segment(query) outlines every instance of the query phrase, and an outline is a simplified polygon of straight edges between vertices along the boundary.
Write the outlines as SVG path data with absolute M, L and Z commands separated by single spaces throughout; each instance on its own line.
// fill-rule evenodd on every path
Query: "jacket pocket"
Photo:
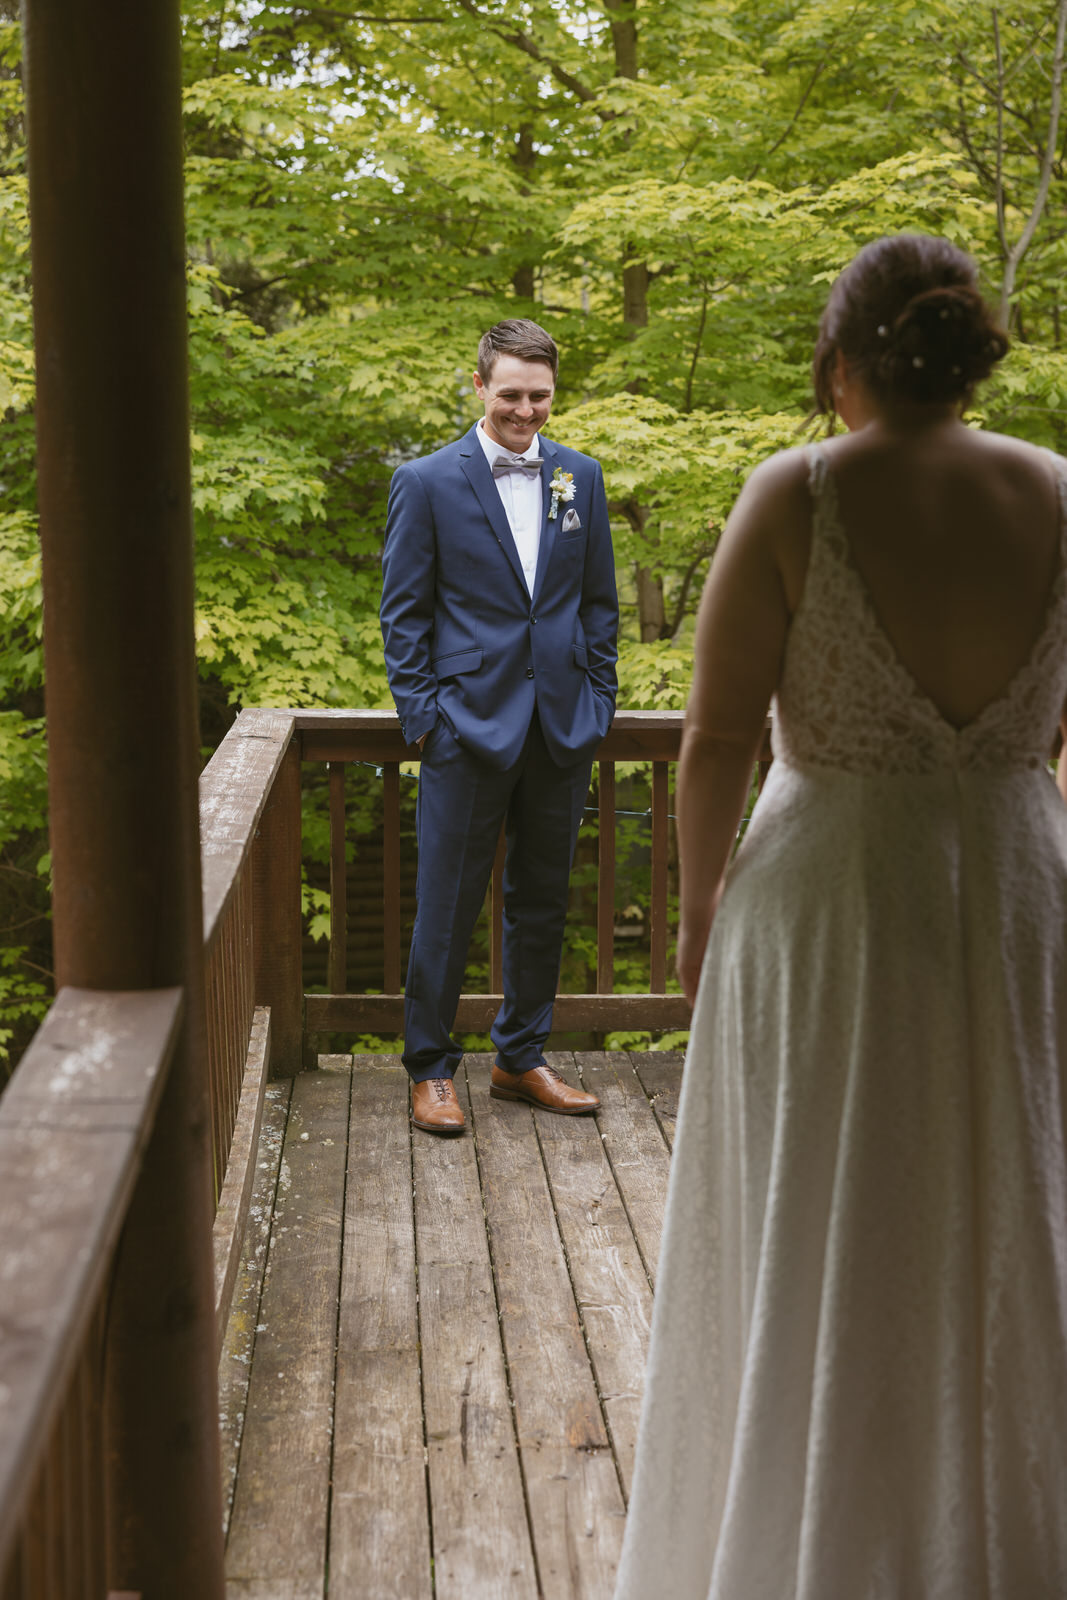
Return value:
M 574 661 L 575 665 L 587 671 L 588 664 L 587 651 L 585 645 L 576 642 L 574 645 Z
M 483 649 L 478 646 L 448 653 L 432 658 L 431 662 L 432 670 L 439 681 L 460 674 L 478 669 L 482 665 Z

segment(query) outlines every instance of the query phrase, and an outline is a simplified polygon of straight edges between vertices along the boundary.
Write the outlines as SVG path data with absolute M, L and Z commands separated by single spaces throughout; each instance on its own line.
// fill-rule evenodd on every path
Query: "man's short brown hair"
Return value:
M 535 322 L 525 319 L 513 319 L 500 322 L 483 334 L 478 347 L 477 368 L 483 382 L 488 384 L 498 356 L 504 354 L 514 356 L 526 361 L 544 363 L 551 367 L 554 383 L 558 374 L 558 349 L 551 336 Z

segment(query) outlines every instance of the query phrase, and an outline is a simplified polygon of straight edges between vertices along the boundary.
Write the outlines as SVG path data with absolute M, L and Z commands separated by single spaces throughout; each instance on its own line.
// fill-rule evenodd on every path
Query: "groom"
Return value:
M 398 468 L 392 480 L 383 561 L 382 625 L 388 676 L 405 739 L 422 750 L 417 811 L 417 912 L 407 971 L 404 1063 L 413 1082 L 412 1117 L 415 1126 L 439 1133 L 462 1133 L 465 1121 L 451 1082 L 462 1053 L 451 1035 L 472 930 L 485 896 L 502 821 L 506 823 L 503 929 L 503 1002 L 490 1031 L 497 1051 L 489 1093 L 570 1115 L 593 1111 L 598 1098 L 570 1087 L 544 1060 L 560 963 L 570 869 L 596 748 L 611 724 L 615 702 L 618 611 L 609 523 L 602 473 L 597 461 L 539 436 L 552 408 L 559 356 L 552 338 L 533 321 L 511 320 L 494 325 L 480 340 L 474 387 L 485 414 L 460 441 Z

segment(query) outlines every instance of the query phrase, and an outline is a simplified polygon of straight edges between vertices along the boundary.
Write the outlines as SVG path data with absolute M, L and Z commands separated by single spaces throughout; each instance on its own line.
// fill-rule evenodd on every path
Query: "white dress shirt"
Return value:
M 527 587 L 532 596 L 538 558 L 543 508 L 541 477 L 519 473 L 509 473 L 494 480 L 515 542 Z M 525 453 L 519 455 L 491 439 L 485 430 L 484 422 L 479 422 L 478 437 L 490 467 L 498 460 L 517 461 L 537 461 L 540 457 L 540 440 L 537 434 Z

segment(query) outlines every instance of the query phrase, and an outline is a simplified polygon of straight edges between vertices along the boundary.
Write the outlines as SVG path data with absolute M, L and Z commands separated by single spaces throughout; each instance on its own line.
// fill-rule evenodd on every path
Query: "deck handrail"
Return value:
M 182 1013 L 182 991 L 173 989 L 119 993 L 63 989 L 33 1039 L 0 1102 L 0 1443 L 0 1576 L 13 1584 L 2 1591 L 38 1595 L 105 1593 L 101 1472 L 102 1345 L 110 1267 L 154 1122 Z M 58 1506 L 81 1536 L 63 1543 L 50 1519 Z M 31 1500 L 37 1514 L 23 1522 Z M 22 1587 L 14 1588 L 12 1561 Z
M 397 1032 L 402 1006 L 398 911 L 400 764 L 417 760 L 392 712 L 254 708 L 242 711 L 202 774 L 200 808 L 210 1099 L 215 1160 L 216 1335 L 224 1329 L 250 1196 L 266 1076 L 299 1072 L 311 1036 L 330 1027 Z M 103 1374 L 111 1264 L 152 1127 L 183 1005 L 180 989 L 113 993 L 61 990 L 0 1102 L 0 1592 L 59 1600 L 103 1591 Z M 558 998 L 558 1027 L 672 1027 L 685 1020 L 684 999 L 666 991 L 669 765 L 678 757 L 682 713 L 621 711 L 598 752 L 600 821 L 598 993 Z M 334 774 L 352 759 L 382 767 L 384 804 L 392 816 L 384 894 L 391 947 L 386 956 L 392 994 L 304 995 L 301 965 L 301 764 L 325 760 Z M 619 762 L 652 762 L 653 897 L 652 982 L 648 995 L 612 995 L 613 882 L 614 765 Z M 335 931 L 343 932 L 344 834 L 343 784 L 333 777 Z M 482 1029 L 499 1003 L 496 995 L 464 995 L 457 1025 Z M 499 863 L 490 974 L 500 982 Z M 344 970 L 334 950 L 332 972 Z

